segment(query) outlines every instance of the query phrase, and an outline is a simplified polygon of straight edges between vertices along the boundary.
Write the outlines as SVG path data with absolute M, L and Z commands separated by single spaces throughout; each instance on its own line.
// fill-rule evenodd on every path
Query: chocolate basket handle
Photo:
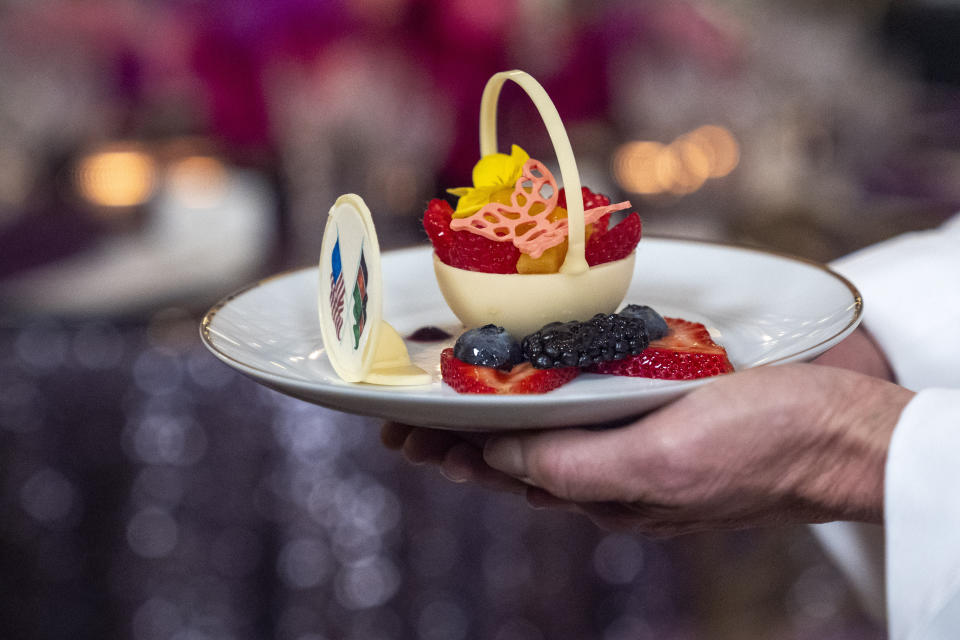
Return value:
M 497 104 L 502 87 L 507 80 L 513 81 L 523 89 L 536 107 L 545 125 L 554 148 L 567 198 L 568 226 L 568 250 L 559 272 L 573 275 L 586 272 L 589 268 L 585 258 L 585 236 L 584 207 L 579 174 L 569 138 L 555 105 L 541 84 L 527 73 L 519 70 L 498 72 L 489 79 L 482 94 L 480 114 L 480 157 L 497 153 Z

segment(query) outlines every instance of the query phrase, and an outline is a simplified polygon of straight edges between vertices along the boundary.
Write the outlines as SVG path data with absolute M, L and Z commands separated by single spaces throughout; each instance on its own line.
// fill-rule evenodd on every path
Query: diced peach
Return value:
M 527 254 L 521 253 L 517 265 L 517 272 L 523 274 L 557 273 L 566 256 L 568 242 L 565 240 L 559 244 L 546 250 L 539 258 L 534 258 Z M 548 215 L 549 221 L 567 218 L 567 210 L 560 207 L 558 207 Z M 586 228 L 586 237 L 588 240 L 593 230 L 593 224 L 588 224 Z
M 567 249 L 567 241 L 565 240 L 558 245 L 547 249 L 539 258 L 532 258 L 529 254 L 521 253 L 517 263 L 517 272 L 523 274 L 548 273 L 557 273 L 565 258 Z

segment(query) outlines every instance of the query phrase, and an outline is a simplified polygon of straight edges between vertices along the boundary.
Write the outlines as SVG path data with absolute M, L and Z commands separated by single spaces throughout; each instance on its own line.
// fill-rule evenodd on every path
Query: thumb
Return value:
M 638 447 L 639 441 L 636 425 L 607 431 L 589 431 L 581 429 L 565 429 L 491 438 L 484 447 L 484 459 L 488 465 L 502 472 L 524 480 L 562 499 L 578 502 L 609 501 L 632 501 L 640 498 L 637 477 L 644 466 L 642 447 Z

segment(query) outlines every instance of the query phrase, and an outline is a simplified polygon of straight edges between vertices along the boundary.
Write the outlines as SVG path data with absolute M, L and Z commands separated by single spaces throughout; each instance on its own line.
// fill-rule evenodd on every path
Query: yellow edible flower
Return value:
M 511 154 L 496 153 L 482 157 L 475 166 L 472 173 L 474 187 L 448 189 L 448 193 L 459 197 L 456 208 L 453 214 L 453 218 L 464 218 L 476 212 L 492 200 L 493 194 L 505 188 L 512 189 L 522 173 L 523 167 L 530 155 L 517 145 L 512 145 Z

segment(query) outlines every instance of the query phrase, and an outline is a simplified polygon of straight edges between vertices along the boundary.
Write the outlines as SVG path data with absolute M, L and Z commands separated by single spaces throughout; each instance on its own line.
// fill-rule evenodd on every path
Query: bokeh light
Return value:
M 227 168 L 221 160 L 213 156 L 193 155 L 175 161 L 167 168 L 166 179 L 173 197 L 182 205 L 188 208 L 209 208 L 219 205 L 225 199 L 227 184 Z
M 130 519 L 127 525 L 127 541 L 131 551 L 144 558 L 153 559 L 165 557 L 173 551 L 177 544 L 179 536 L 179 527 L 177 522 L 168 511 L 155 507 L 148 507 L 137 512 Z
M 709 171 L 708 176 L 712 178 L 724 177 L 733 171 L 739 163 L 740 157 L 740 147 L 736 139 L 730 131 L 724 127 L 713 125 L 704 125 L 685 136 L 685 140 L 700 150 L 708 160 Z
M 352 565 L 342 567 L 336 578 L 336 599 L 344 608 L 352 610 L 376 607 L 385 603 L 394 596 L 401 583 L 401 575 L 394 563 L 384 556 L 375 556 Z
M 731 132 L 726 128 L 715 125 L 705 125 L 679 137 L 669 144 L 652 141 L 634 141 L 623 144 L 614 151 L 612 162 L 612 171 L 619 185 L 628 192 L 645 195 L 670 194 L 680 196 L 692 193 L 700 189 L 708 179 L 724 177 L 732 172 L 739 163 L 740 153 L 739 145 Z
M 289 541 L 282 549 L 278 562 L 278 570 L 282 579 L 293 589 L 305 589 L 317 586 L 331 570 L 331 560 L 330 553 L 327 547 L 321 540 L 314 538 L 303 538 Z
M 41 372 L 52 371 L 63 365 L 66 359 L 69 347 L 68 339 L 62 327 L 53 322 L 40 322 L 27 327 L 17 335 L 14 346 L 15 352 L 25 369 Z
M 164 598 L 158 597 L 153 597 L 144 602 L 134 612 L 132 620 L 132 632 L 135 640 L 160 640 L 173 637 L 180 629 L 182 625 L 182 615 L 176 604 Z
M 79 194 L 90 203 L 99 207 L 116 208 L 128 208 L 143 204 L 151 197 L 156 187 L 158 170 L 156 161 L 142 149 L 135 147 L 129 148 L 108 148 L 92 152 L 78 161 L 75 170 L 74 181 Z
M 65 518 L 75 506 L 79 497 L 77 491 L 69 480 L 56 470 L 49 468 L 41 468 L 32 475 L 23 485 L 20 492 L 21 504 L 24 510 L 37 520 L 46 523 L 53 522 Z
M 637 141 L 624 144 L 615 152 L 613 164 L 614 175 L 619 184 L 627 191 L 639 194 L 657 194 L 663 190 L 662 184 L 657 174 L 657 162 L 664 148 L 663 144 L 650 141 Z
M 117 366 L 123 357 L 124 349 L 123 341 L 119 331 L 109 323 L 100 321 L 94 321 L 79 327 L 73 339 L 73 352 L 76 359 L 83 367 L 95 370 L 106 370 Z
M 626 534 L 614 533 L 603 538 L 594 550 L 593 561 L 594 568 L 599 577 L 606 582 L 613 584 L 628 584 L 638 578 L 644 566 L 644 555 L 642 546 L 637 538 Z

